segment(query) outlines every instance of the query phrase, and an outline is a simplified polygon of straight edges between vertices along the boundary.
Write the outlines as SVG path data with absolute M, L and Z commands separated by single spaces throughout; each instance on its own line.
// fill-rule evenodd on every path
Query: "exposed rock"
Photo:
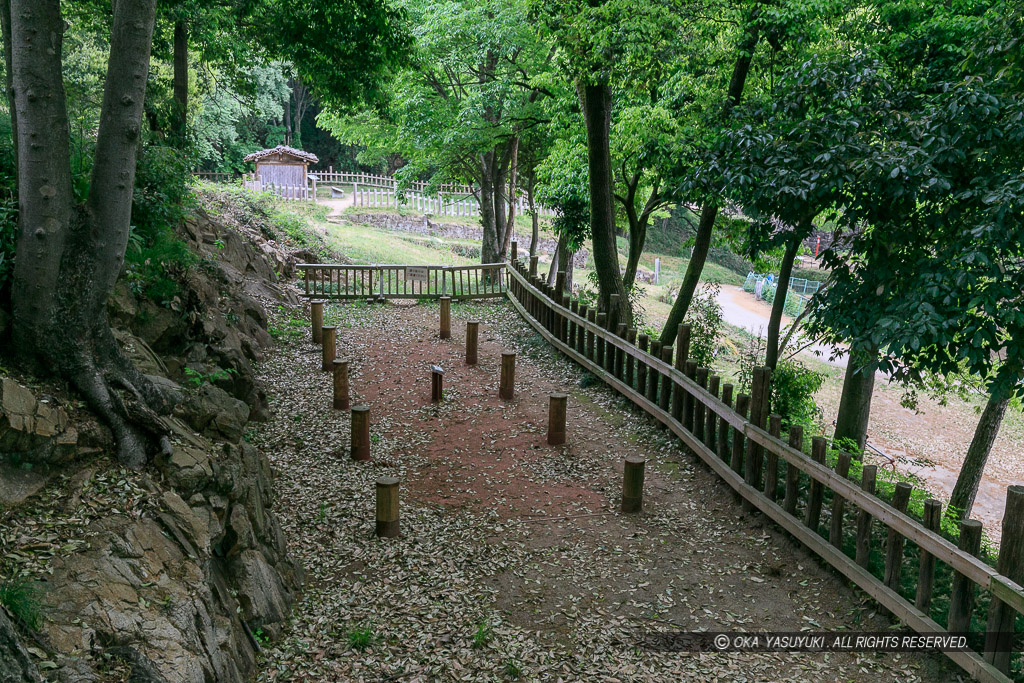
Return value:
M 207 436 L 222 437 L 236 444 L 243 434 L 245 426 L 249 419 L 250 409 L 246 403 L 234 398 L 224 390 L 211 384 L 205 384 L 188 392 L 180 408 L 183 417 L 199 432 Z
M 13 456 L 32 463 L 55 463 L 65 461 L 74 455 L 79 433 L 70 423 L 66 412 L 46 397 L 38 401 L 31 391 L 9 378 L 1 378 L 0 383 L 0 456 Z
M 9 508 L 16 506 L 40 490 L 47 483 L 47 477 L 35 469 L 26 469 L 0 463 L 0 509 Z
M 15 630 L 4 609 L 0 606 L 0 683 L 36 683 L 42 680 L 37 668 L 31 657 L 22 644 Z

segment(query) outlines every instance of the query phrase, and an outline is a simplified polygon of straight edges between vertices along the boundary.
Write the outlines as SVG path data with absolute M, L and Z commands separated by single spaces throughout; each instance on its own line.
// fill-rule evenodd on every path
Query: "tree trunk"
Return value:
M 947 514 L 953 519 L 966 519 L 970 516 L 980 484 L 986 463 L 998 433 L 1010 399 L 992 393 L 983 411 L 952 493 Z
M 171 407 L 165 396 L 122 355 L 107 320 L 106 301 L 121 271 L 128 238 L 134 180 L 155 15 L 155 0 L 118 0 L 113 19 L 107 74 L 100 116 L 89 195 L 84 205 L 75 206 L 71 185 L 68 119 L 61 70 L 61 37 L 64 29 L 59 0 L 12 0 L 11 5 L 12 31 L 12 69 L 20 140 L 33 142 L 20 145 L 18 158 L 20 225 L 12 293 L 14 343 L 24 360 L 67 378 L 114 431 L 122 464 L 137 468 L 145 464 L 153 437 L 159 436 L 166 451 L 169 447 L 153 411 L 168 412 Z
M 186 145 L 187 137 L 188 89 L 189 85 L 188 66 L 188 30 L 184 21 L 179 19 L 174 25 L 173 40 L 173 115 L 171 127 L 172 141 L 180 148 Z
M 678 327 L 684 319 L 698 285 L 711 243 L 712 232 L 719 208 L 710 202 L 705 202 L 697 229 L 693 249 L 681 287 L 664 327 L 660 340 L 663 346 L 673 344 Z M 748 23 L 748 32 L 740 44 L 722 115 L 723 119 L 735 105 L 740 101 L 755 49 L 759 39 L 759 31 L 752 21 Z
M 629 290 L 634 286 L 639 261 L 643 253 L 650 216 L 660 200 L 660 181 L 656 181 L 642 211 L 638 215 L 635 205 L 636 188 L 640 178 L 638 174 L 629 188 L 626 197 L 622 199 L 629 224 L 629 248 L 626 267 L 622 278 L 624 290 Z
M 782 317 L 788 295 L 789 285 L 793 265 L 800 241 L 794 236 L 786 246 L 780 269 L 779 278 L 777 283 L 768 325 L 766 356 L 766 366 L 774 371 L 777 367 L 779 354 L 779 342 Z
M 527 193 L 531 216 L 531 241 L 529 250 L 529 254 L 531 258 L 537 254 L 537 244 L 539 240 L 539 215 L 536 204 L 535 193 L 535 173 L 532 169 L 528 176 Z
M 501 261 L 506 260 L 512 236 L 514 232 L 514 225 L 516 214 L 516 201 L 518 166 L 518 153 L 520 141 L 519 137 L 514 137 L 511 142 L 509 180 L 508 184 L 509 190 L 509 209 L 499 256 Z
M 582 85 L 580 89 L 587 136 L 589 186 L 591 202 L 591 234 L 595 267 L 599 285 L 599 307 L 613 315 L 620 321 L 632 322 L 632 311 L 621 280 L 616 242 L 613 200 L 613 173 L 611 164 L 610 145 L 611 91 L 609 85 Z M 619 306 L 617 311 L 609 311 L 612 295 L 618 295 Z
M 860 452 L 865 449 L 872 397 L 877 367 L 877 351 L 855 348 L 850 348 L 833 439 L 849 439 L 855 442 Z
M 490 151 L 481 155 L 480 202 L 480 207 L 482 230 L 482 264 L 499 263 L 499 254 L 498 233 L 495 213 L 494 186 L 492 174 L 492 163 L 494 152 Z
M 555 251 L 549 268 L 549 272 L 547 278 L 547 284 L 551 286 L 555 285 L 557 272 L 559 270 L 561 261 L 561 256 L 564 250 L 564 243 L 566 238 L 563 236 L 559 236 Z

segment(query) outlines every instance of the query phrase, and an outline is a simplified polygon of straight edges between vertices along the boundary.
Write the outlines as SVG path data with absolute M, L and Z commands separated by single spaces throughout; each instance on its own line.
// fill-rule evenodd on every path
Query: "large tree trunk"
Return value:
M 591 234 L 595 267 L 599 285 L 599 308 L 606 311 L 620 321 L 632 323 L 632 314 L 628 298 L 623 287 L 619 269 L 613 200 L 613 175 L 610 150 L 611 90 L 609 85 L 582 85 L 580 91 L 587 136 L 589 186 L 591 202 Z M 610 311 L 611 295 L 618 295 L 618 311 Z
M 786 246 L 777 283 L 768 325 L 766 356 L 766 366 L 774 371 L 777 367 L 779 354 L 779 343 L 781 323 L 789 288 L 793 264 L 800 242 L 794 237 Z
M 539 215 L 536 204 L 535 191 L 535 172 L 532 168 L 528 175 L 527 194 L 531 216 L 531 241 L 529 251 L 529 255 L 531 258 L 537 254 L 537 244 L 539 240 Z
M 684 319 L 698 285 L 711 243 L 712 232 L 719 208 L 709 201 L 703 206 L 695 237 L 693 249 L 681 287 L 664 327 L 660 340 L 664 346 L 673 344 L 679 326 Z M 760 36 L 758 28 L 752 22 L 748 22 L 748 31 L 738 47 L 737 56 L 729 86 L 722 116 L 724 118 L 735 105 L 739 103 L 749 71 L 753 55 Z
M 848 439 L 855 442 L 862 453 L 866 445 L 871 403 L 877 367 L 877 352 L 858 348 L 850 348 L 833 439 Z
M 952 493 L 947 514 L 954 519 L 966 519 L 970 516 L 987 460 L 996 439 L 1009 402 L 1008 398 L 992 393 L 983 411 Z
M 173 115 L 171 127 L 172 139 L 177 146 L 185 147 L 187 140 L 188 89 L 189 85 L 188 66 L 188 29 L 186 23 L 180 19 L 174 24 L 173 39 Z
M 133 188 L 155 15 L 155 0 L 118 0 L 114 13 L 107 73 L 88 199 L 83 206 L 75 206 L 71 185 L 68 121 L 61 69 L 61 37 L 64 29 L 59 0 L 11 0 L 12 66 L 19 139 L 19 235 L 12 293 L 14 346 L 26 361 L 67 378 L 111 428 L 118 442 L 120 462 L 134 468 L 145 464 L 153 437 L 162 435 L 153 411 L 171 409 L 161 392 L 123 357 L 110 329 L 105 304 L 122 269 L 130 223 Z
M 511 142 L 510 161 L 510 167 L 508 179 L 509 206 L 502 244 L 499 254 L 500 261 L 506 260 L 515 225 L 516 211 L 517 178 L 518 172 L 518 154 L 520 141 L 519 137 L 514 137 Z
M 490 151 L 481 155 L 480 202 L 480 207 L 482 230 L 482 246 L 481 255 L 483 264 L 498 263 L 500 250 L 496 216 L 495 212 L 494 183 L 492 173 L 494 152 Z

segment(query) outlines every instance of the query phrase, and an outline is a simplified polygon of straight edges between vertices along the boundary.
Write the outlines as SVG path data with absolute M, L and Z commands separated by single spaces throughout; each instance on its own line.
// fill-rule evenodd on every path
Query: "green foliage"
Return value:
M 350 629 L 347 635 L 349 646 L 354 650 L 361 651 L 365 650 L 371 646 L 376 638 L 373 629 L 368 627 L 357 627 Z
M 511 680 L 518 680 L 522 677 L 523 671 L 522 666 L 514 657 L 510 656 L 506 658 L 503 667 L 504 675 Z
M 719 284 L 712 282 L 705 282 L 695 294 L 684 321 L 691 326 L 689 360 L 695 361 L 699 367 L 713 367 L 717 356 L 719 336 L 724 322 L 722 309 L 717 300 L 720 290 Z
M 230 379 L 232 375 L 237 375 L 238 371 L 233 368 L 224 369 L 219 367 L 208 373 L 204 373 L 195 369 L 186 367 L 184 371 L 187 380 L 190 385 L 197 388 L 207 384 L 214 384 L 218 382 Z
M 493 639 L 494 635 L 492 626 L 486 621 L 483 621 L 478 624 L 472 639 L 472 649 L 481 649 L 487 646 Z
M 37 630 L 42 626 L 41 605 L 38 590 L 34 583 L 22 576 L 16 575 L 0 581 L 0 604 L 7 608 L 13 616 L 31 630 Z
M 778 365 L 771 378 L 771 412 L 782 416 L 784 428 L 796 424 L 815 431 L 821 428 L 822 411 L 815 401 L 814 395 L 820 388 L 825 379 L 825 374 L 811 370 L 794 358 L 787 358 L 779 361 Z

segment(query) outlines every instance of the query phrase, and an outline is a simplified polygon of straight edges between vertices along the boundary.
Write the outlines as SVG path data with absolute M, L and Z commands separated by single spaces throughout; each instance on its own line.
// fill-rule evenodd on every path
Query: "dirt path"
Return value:
M 319 204 L 330 207 L 330 210 L 326 217 L 327 220 L 335 219 L 339 218 L 344 210 L 354 205 L 354 196 L 351 191 L 346 191 L 345 197 L 340 198 L 322 199 L 316 200 Z
M 339 324 L 338 352 L 351 361 L 354 397 L 372 406 L 373 462 L 356 464 L 348 459 L 349 415 L 329 410 L 330 382 L 305 331 L 262 366 L 277 417 L 249 436 L 270 455 L 277 477 L 277 508 L 291 548 L 307 570 L 307 590 L 281 640 L 266 649 L 262 680 L 473 680 L 590 681 L 767 680 L 874 681 L 953 680 L 954 672 L 940 657 L 852 654 L 661 653 L 637 647 L 642 634 L 678 626 L 684 630 L 884 630 L 889 623 L 813 557 L 756 516 L 743 517 L 725 485 L 622 399 L 549 350 L 505 305 L 453 305 L 453 340 L 441 342 L 436 336 L 437 304 L 331 307 L 327 320 Z M 402 540 L 373 539 L 374 479 L 387 474 L 402 478 Z M 644 514 L 626 517 L 617 512 L 623 456 L 640 452 L 649 458 Z M 569 445 L 555 449 L 545 444 L 547 395 L 557 390 L 569 393 Z M 517 398 L 508 404 L 497 399 L 498 358 L 503 347 L 517 350 Z M 464 320 L 481 319 L 480 365 L 468 368 L 462 361 Z M 430 404 L 429 364 L 445 368 L 445 399 L 438 407 Z M 373 641 L 367 649 L 354 648 L 365 635 Z

